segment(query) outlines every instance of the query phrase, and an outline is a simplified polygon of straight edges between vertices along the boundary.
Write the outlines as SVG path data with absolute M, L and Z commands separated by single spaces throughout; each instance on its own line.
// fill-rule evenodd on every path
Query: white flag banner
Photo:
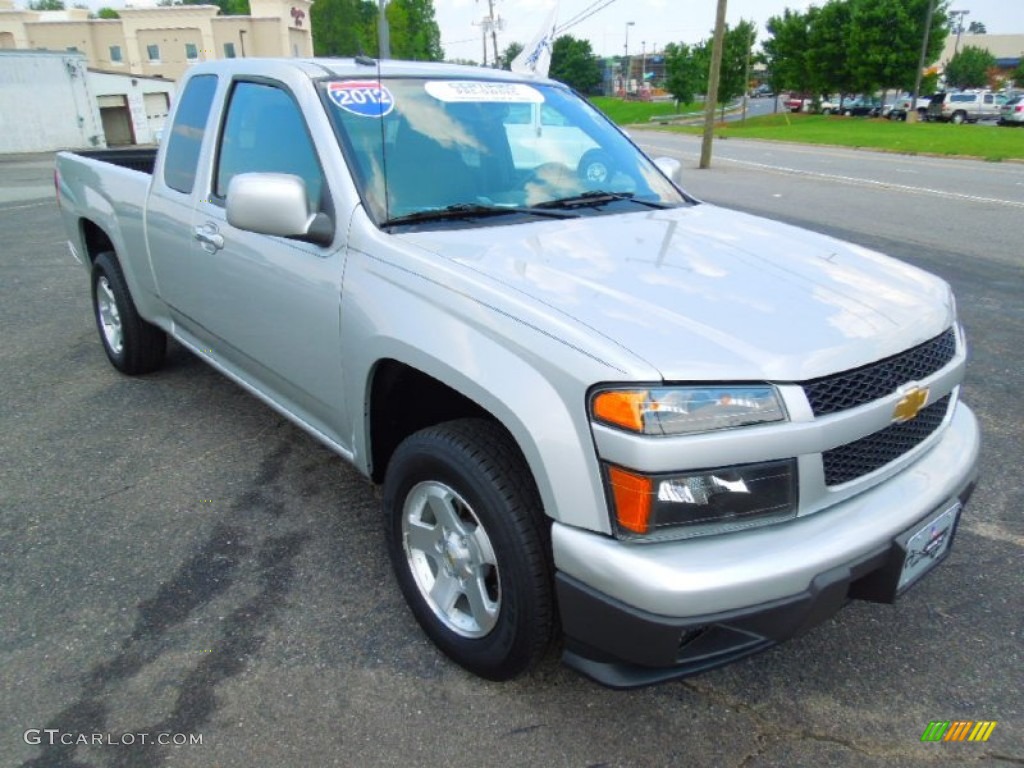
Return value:
M 558 6 L 557 1 L 550 12 L 544 25 L 530 44 L 525 47 L 513 61 L 510 66 L 511 71 L 519 74 L 534 75 L 546 77 L 549 71 L 553 45 L 555 38 L 555 28 Z

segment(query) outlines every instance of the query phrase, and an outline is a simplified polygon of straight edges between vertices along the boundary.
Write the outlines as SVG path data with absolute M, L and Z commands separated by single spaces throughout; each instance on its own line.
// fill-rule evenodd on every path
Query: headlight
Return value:
M 604 465 L 605 482 L 618 534 L 626 538 L 680 538 L 728 532 L 768 524 L 795 517 L 798 503 L 796 460 L 782 460 L 710 469 L 660 474 L 641 474 L 609 464 Z
M 786 420 L 785 410 L 774 388 L 767 385 L 742 386 L 696 386 L 637 389 L 611 389 L 598 391 L 591 397 L 591 415 L 594 420 L 633 432 L 648 435 L 670 435 L 691 434 Z

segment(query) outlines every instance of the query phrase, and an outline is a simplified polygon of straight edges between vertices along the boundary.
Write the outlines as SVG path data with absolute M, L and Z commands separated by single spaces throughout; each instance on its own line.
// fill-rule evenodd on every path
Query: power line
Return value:
M 560 34 L 584 21 L 597 13 L 613 4 L 617 0 L 595 0 L 595 1 L 564 23 L 556 28 L 556 34 Z

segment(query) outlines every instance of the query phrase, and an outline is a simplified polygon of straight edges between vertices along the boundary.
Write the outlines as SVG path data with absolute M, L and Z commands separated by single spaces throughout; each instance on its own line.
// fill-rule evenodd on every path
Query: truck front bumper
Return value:
M 633 687 L 702 672 L 764 649 L 803 632 L 833 615 L 851 598 L 892 602 L 903 563 L 907 536 L 943 510 L 967 501 L 975 482 L 980 433 L 973 413 L 960 402 L 940 441 L 901 473 L 858 495 L 825 510 L 778 525 L 725 535 L 651 544 L 632 544 L 555 523 L 552 534 L 562 626 L 566 637 L 565 664 L 611 687 Z

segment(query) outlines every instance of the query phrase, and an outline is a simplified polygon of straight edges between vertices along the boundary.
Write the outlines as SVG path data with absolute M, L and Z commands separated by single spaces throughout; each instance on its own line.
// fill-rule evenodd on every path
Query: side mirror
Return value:
M 680 185 L 682 181 L 682 166 L 681 162 L 674 158 L 668 157 L 659 157 L 654 159 L 655 165 L 672 181 L 677 185 Z
M 325 213 L 313 214 L 309 209 L 304 181 L 296 175 L 275 173 L 243 173 L 235 176 L 230 180 L 226 201 L 226 214 L 228 222 L 236 228 L 257 233 L 285 237 L 301 237 L 321 245 L 328 245 L 333 239 L 333 224 Z

